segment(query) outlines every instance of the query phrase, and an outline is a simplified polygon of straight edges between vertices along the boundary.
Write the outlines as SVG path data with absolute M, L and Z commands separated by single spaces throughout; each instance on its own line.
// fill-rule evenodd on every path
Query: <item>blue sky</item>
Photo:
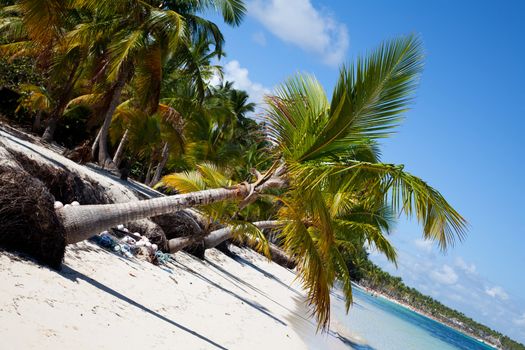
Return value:
M 222 62 L 227 80 L 235 80 L 238 87 L 247 90 L 255 102 L 296 71 L 313 73 L 330 92 L 342 62 L 351 62 L 353 57 L 375 47 L 383 40 L 407 33 L 419 33 L 423 39 L 426 53 L 426 63 L 416 101 L 405 122 L 394 137 L 383 143 L 383 161 L 405 164 L 405 169 L 422 178 L 441 191 L 446 197 L 470 222 L 468 238 L 443 255 L 431 244 L 420 239 L 421 231 L 416 223 L 401 219 L 391 237 L 400 254 L 398 270 L 374 253 L 372 258 L 391 273 L 401 276 L 409 284 L 476 319 L 525 343 L 525 231 L 523 223 L 525 208 L 523 197 L 525 193 L 525 143 L 523 134 L 525 130 L 525 71 L 523 38 L 525 25 L 521 18 L 525 11 L 525 1 L 456 1 L 440 2 L 414 1 L 370 1 L 248 0 L 249 14 L 239 29 L 221 26 L 226 37 L 227 56 Z

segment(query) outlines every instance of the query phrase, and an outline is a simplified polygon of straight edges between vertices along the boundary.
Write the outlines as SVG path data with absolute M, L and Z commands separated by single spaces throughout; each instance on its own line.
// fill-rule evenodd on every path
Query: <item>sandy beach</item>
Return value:
M 333 332 L 338 330 L 333 322 L 330 335 L 316 333 L 317 326 L 303 305 L 304 292 L 294 280 L 295 274 L 248 249 L 232 248 L 239 257 L 235 260 L 214 249 L 206 250 L 206 262 L 182 252 L 174 255 L 175 262 L 161 267 L 134 258 L 127 259 L 88 242 L 67 246 L 62 272 L 57 272 L 8 252 L 0 251 L 0 338 L 11 349 L 112 349 L 124 346 L 128 349 L 156 348 L 211 349 L 260 349 L 270 347 L 292 349 L 348 349 L 348 340 L 345 345 Z M 2 143 L 43 165 L 63 166 L 86 181 L 95 181 L 103 186 L 112 199 L 123 202 L 162 194 L 135 182 L 121 182 L 114 176 L 79 165 L 63 157 L 52 150 L 29 141 L 31 136 L 24 135 L 25 141 L 1 130 Z
M 62 272 L 54 271 L 6 252 L 0 252 L 0 277 L 2 284 L 0 291 L 0 335 L 3 344 L 12 349 L 111 349 L 122 347 L 129 349 L 261 349 L 265 348 L 286 349 L 349 349 L 334 335 L 316 334 L 316 323 L 309 319 L 302 302 L 304 294 L 295 282 L 292 272 L 267 260 L 250 250 L 233 248 L 239 257 L 234 260 L 214 249 L 206 252 L 207 261 L 201 261 L 185 253 L 176 254 L 174 263 L 161 267 L 135 259 L 125 259 L 88 242 L 68 247 Z

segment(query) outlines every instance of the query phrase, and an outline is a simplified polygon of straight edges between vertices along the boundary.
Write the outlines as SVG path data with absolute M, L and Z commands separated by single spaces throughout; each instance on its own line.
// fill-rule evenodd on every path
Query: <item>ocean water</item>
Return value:
M 348 315 L 345 314 L 344 302 L 340 294 L 336 292 L 333 299 L 333 314 L 343 335 L 349 339 L 349 348 L 360 350 L 493 350 L 493 348 L 440 323 L 380 297 L 375 297 L 359 288 L 353 287 L 354 303 Z

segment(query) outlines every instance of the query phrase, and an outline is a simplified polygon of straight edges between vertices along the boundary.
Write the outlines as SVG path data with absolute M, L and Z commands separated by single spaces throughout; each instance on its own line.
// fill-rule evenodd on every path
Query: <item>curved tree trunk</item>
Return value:
M 241 199 L 246 197 L 250 192 L 250 186 L 241 184 L 235 187 L 215 189 L 201 191 L 185 194 L 157 198 L 135 202 L 99 205 L 89 205 L 65 207 L 57 210 L 57 213 L 66 231 L 68 244 L 80 242 L 112 226 L 119 224 L 173 212 L 185 208 L 208 204 L 229 199 Z
M 158 165 L 156 169 L 153 177 L 149 183 L 147 183 L 150 187 L 154 185 L 159 182 L 161 178 L 162 172 L 168 160 L 169 156 L 169 145 L 167 141 L 164 145 L 161 156 L 161 160 Z
M 42 137 L 45 141 L 50 142 L 53 140 L 57 125 L 60 118 L 63 115 L 68 103 L 71 99 L 73 92 L 73 88 L 79 76 L 77 74 L 80 63 L 80 59 L 77 59 L 71 71 L 67 81 L 58 98 L 57 104 L 51 113 L 49 117 L 47 125 Z
M 227 227 L 212 232 L 204 238 L 204 245 L 206 249 L 212 248 L 227 240 L 233 237 L 233 227 Z M 273 221 L 265 221 L 253 222 L 252 224 L 261 229 L 274 228 L 282 226 L 282 222 L 271 220 Z
M 109 102 L 106 109 L 103 114 L 104 118 L 103 124 L 100 130 L 100 134 L 98 146 L 98 164 L 104 168 L 116 168 L 110 155 L 108 149 L 108 139 L 109 129 L 114 112 L 120 101 L 121 93 L 131 71 L 131 67 L 129 63 L 122 65 L 118 75 L 117 80 L 109 92 L 110 96 Z
M 113 159 L 113 163 L 114 163 L 116 167 L 119 167 L 122 160 L 122 155 L 123 157 L 125 147 L 128 137 L 129 133 L 129 129 L 126 129 L 122 137 L 118 147 L 114 155 Z

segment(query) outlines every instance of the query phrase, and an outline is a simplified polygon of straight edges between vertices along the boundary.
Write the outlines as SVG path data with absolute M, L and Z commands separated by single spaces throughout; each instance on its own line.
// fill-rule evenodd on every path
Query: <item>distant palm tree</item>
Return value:
M 345 281 L 344 289 L 348 304 L 351 300 L 351 287 L 347 270 L 338 248 L 336 230 L 338 225 L 337 218 L 355 214 L 356 205 L 365 205 L 372 209 L 387 204 L 396 215 L 403 212 L 416 218 L 423 225 L 423 237 L 437 241 L 443 249 L 463 237 L 466 223 L 462 216 L 447 202 L 439 192 L 420 179 L 404 171 L 402 166 L 379 163 L 376 140 L 388 136 L 397 125 L 410 102 L 420 74 L 422 63 L 421 44 L 417 37 L 411 36 L 387 42 L 349 68 L 343 67 L 330 102 L 319 82 L 310 76 L 299 75 L 283 84 L 274 96 L 267 99 L 269 106 L 268 117 L 274 163 L 263 175 L 256 172 L 256 182 L 136 202 L 107 205 L 90 205 L 64 208 L 57 211 L 66 230 L 68 242 L 76 242 L 115 224 L 175 211 L 185 207 L 204 205 L 226 200 L 239 200 L 241 206 L 247 205 L 270 188 L 279 188 L 282 192 L 279 198 L 282 205 L 277 218 L 285 223 L 281 233 L 284 249 L 298 262 L 298 273 L 307 291 L 308 301 L 319 321 L 319 327 L 324 328 L 329 322 L 330 303 L 329 292 L 338 276 Z

